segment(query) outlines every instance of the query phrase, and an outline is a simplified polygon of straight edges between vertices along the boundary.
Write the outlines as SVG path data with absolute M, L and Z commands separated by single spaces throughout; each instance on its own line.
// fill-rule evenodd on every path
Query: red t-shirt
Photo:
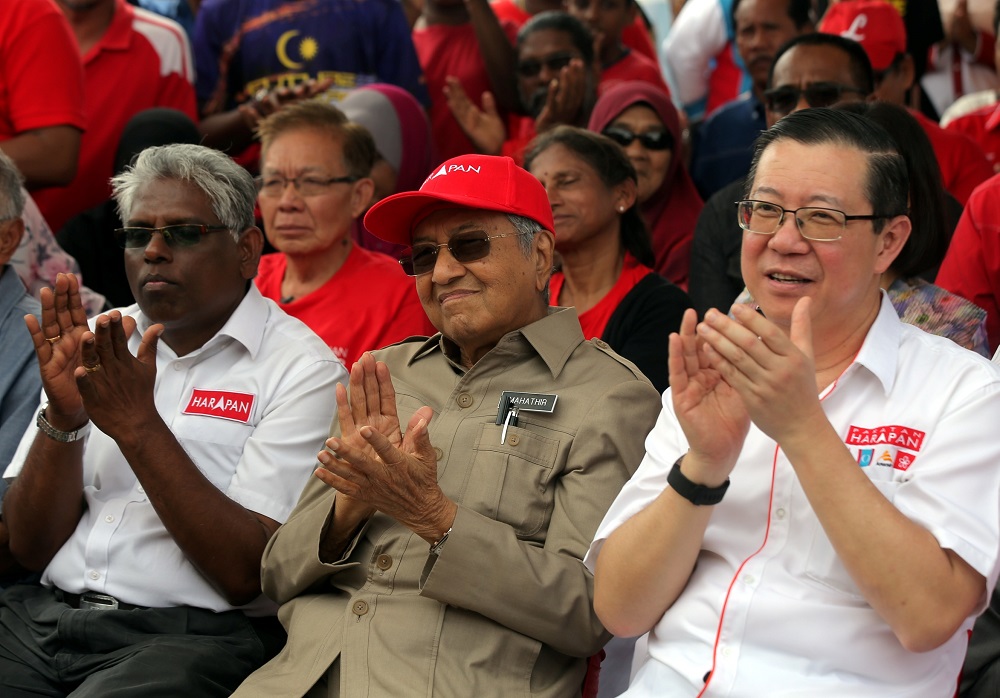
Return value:
M 342 266 L 323 286 L 311 293 L 286 304 L 281 302 L 281 285 L 286 271 L 287 259 L 283 253 L 266 254 L 261 258 L 256 283 L 262 295 L 275 301 L 288 314 L 301 320 L 322 338 L 349 368 L 366 351 L 378 349 L 411 336 L 428 336 L 436 332 L 421 306 L 413 279 L 405 275 L 397 262 L 386 255 L 366 250 L 355 245 Z
M 946 126 L 944 130 L 960 133 L 970 138 L 981 147 L 988 161 L 994 168 L 1000 165 L 1000 103 L 986 106 L 953 120 Z
M 633 287 L 653 270 L 641 264 L 630 254 L 626 253 L 620 275 L 612 289 L 593 307 L 578 315 L 585 338 L 589 340 L 602 337 L 608 322 L 620 303 Z M 562 272 L 555 272 L 551 278 L 550 285 L 551 305 L 559 306 L 559 297 L 565 277 Z
M 662 89 L 666 95 L 670 93 L 658 64 L 637 52 L 629 50 L 624 56 L 602 70 L 598 90 L 599 95 L 608 89 L 622 82 L 635 80 L 648 82 Z
M 180 110 L 196 122 L 197 108 L 193 83 L 194 69 L 190 45 L 182 28 L 175 22 L 132 5 L 123 0 L 116 0 L 114 19 L 102 38 L 83 59 L 86 92 L 84 104 L 88 127 L 82 137 L 76 177 L 69 186 L 48 188 L 32 193 L 52 230 L 59 230 L 69 218 L 101 203 L 111 196 L 109 180 L 114 173 L 114 160 L 123 129 L 134 115 L 149 108 L 166 107 Z
M 980 147 L 973 141 L 963 134 L 942 129 L 938 124 L 917 111 L 909 109 L 909 113 L 916 118 L 925 131 L 930 141 L 939 165 L 945 189 L 964 206 L 974 189 L 993 175 L 993 169 Z
M 426 81 L 431 103 L 429 113 L 436 152 L 442 161 L 464 154 L 476 152 L 475 147 L 464 133 L 452 114 L 443 93 L 447 77 L 452 76 L 458 78 L 470 100 L 481 109 L 483 91 L 493 91 L 479 47 L 474 28 L 470 22 L 456 26 L 437 24 L 412 31 L 413 41 Z M 507 22 L 501 24 L 509 39 L 513 42 L 517 29 L 512 23 Z
M 61 125 L 71 125 L 83 130 L 85 126 L 83 71 L 75 38 L 65 17 L 52 0 L 8 0 L 0 4 L 0 142 L 28 130 Z

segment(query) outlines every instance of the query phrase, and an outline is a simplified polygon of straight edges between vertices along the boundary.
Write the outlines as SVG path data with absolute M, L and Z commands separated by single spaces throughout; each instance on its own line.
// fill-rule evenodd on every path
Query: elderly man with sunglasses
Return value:
M 235 696 L 565 696 L 580 696 L 588 662 L 609 637 L 592 611 L 593 579 L 580 560 L 600 519 L 641 458 L 642 442 L 658 411 L 658 394 L 638 370 L 599 341 L 585 341 L 574 310 L 548 307 L 547 288 L 553 261 L 553 222 L 549 202 L 539 182 L 507 157 L 472 155 L 451 159 L 433 171 L 419 191 L 396 194 L 375 205 L 364 219 L 369 230 L 388 241 L 413 245 L 401 261 L 439 333 L 430 339 L 411 340 L 368 355 L 352 369 L 349 388 L 338 388 L 338 416 L 315 477 L 263 556 L 264 588 L 282 606 L 279 615 L 290 636 L 284 651 L 248 679 Z
M 144 150 L 133 167 L 112 180 L 124 228 L 115 232 L 124 249 L 126 273 L 137 304 L 86 322 L 75 277 L 61 274 L 53 289 L 43 290 L 41 319 L 26 318 L 41 370 L 45 400 L 6 474 L 18 474 L 4 501 L 12 555 L 26 568 L 42 571 L 42 586 L 14 586 L 0 595 L 0 682 L 4 696 L 71 695 L 225 696 L 278 649 L 284 635 L 274 618 L 276 606 L 260 592 L 259 561 L 267 541 L 293 507 L 314 466 L 315 448 L 322 443 L 335 410 L 334 384 L 347 374 L 319 337 L 260 295 L 253 284 L 262 245 L 262 233 L 253 225 L 254 183 L 248 174 L 220 152 L 194 145 L 176 145 Z
M 760 138 L 736 219 L 743 230 L 742 269 L 755 304 L 709 311 L 700 324 L 692 310 L 670 342 L 670 381 L 660 418 L 646 442 L 647 456 L 609 511 L 587 556 L 595 571 L 597 614 L 616 635 L 649 633 L 648 657 L 624 696 L 902 696 L 934 698 L 953 695 L 974 619 L 985 608 L 997 580 L 1000 545 L 1000 442 L 994 432 L 1000 413 L 1000 371 L 983 357 L 900 321 L 879 280 L 909 238 L 907 166 L 887 132 L 864 118 L 841 110 L 805 109 L 783 118 Z

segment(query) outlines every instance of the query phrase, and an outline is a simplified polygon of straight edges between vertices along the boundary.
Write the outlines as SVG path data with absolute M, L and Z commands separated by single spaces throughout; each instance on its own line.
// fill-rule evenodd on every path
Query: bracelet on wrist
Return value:
M 47 419 L 45 415 L 48 403 L 43 404 L 37 415 L 36 422 L 37 428 L 44 434 L 51 439 L 63 443 L 71 443 L 85 438 L 89 433 L 91 425 L 89 421 L 79 428 L 71 431 L 62 431 L 54 427 Z

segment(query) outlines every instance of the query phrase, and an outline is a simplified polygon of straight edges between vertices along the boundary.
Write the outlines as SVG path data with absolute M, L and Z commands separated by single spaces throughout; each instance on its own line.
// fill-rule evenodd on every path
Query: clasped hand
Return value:
M 358 507 L 365 516 L 379 510 L 432 543 L 440 536 L 442 521 L 453 519 L 456 506 L 442 492 L 437 482 L 437 457 L 429 439 L 427 426 L 433 414 L 430 407 L 420 407 L 409 420 L 405 434 L 400 429 L 394 391 L 388 369 L 384 363 L 375 361 L 369 352 L 350 369 L 349 391 L 338 383 L 336 396 L 340 436 L 327 439 L 326 449 L 317 456 L 322 466 L 316 470 L 316 476 L 338 491 L 338 507 L 349 506 Z

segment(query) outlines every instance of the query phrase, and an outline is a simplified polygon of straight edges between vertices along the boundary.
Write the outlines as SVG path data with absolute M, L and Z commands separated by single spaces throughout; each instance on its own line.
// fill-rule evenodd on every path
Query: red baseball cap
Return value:
M 820 32 L 839 35 L 860 43 L 866 52 L 875 72 L 883 71 L 889 67 L 898 54 L 906 52 L 906 30 L 900 13 L 890 4 L 881 0 L 843 0 L 830 6 L 819 27 Z
M 470 154 L 456 157 L 444 162 L 429 175 L 418 191 L 401 192 L 379 201 L 365 215 L 364 224 L 371 233 L 386 241 L 402 245 L 410 245 L 413 230 L 430 214 L 439 210 L 453 208 L 468 208 L 521 215 L 535 221 L 545 229 L 555 233 L 551 209 L 545 189 L 535 177 L 519 166 L 509 157 Z

